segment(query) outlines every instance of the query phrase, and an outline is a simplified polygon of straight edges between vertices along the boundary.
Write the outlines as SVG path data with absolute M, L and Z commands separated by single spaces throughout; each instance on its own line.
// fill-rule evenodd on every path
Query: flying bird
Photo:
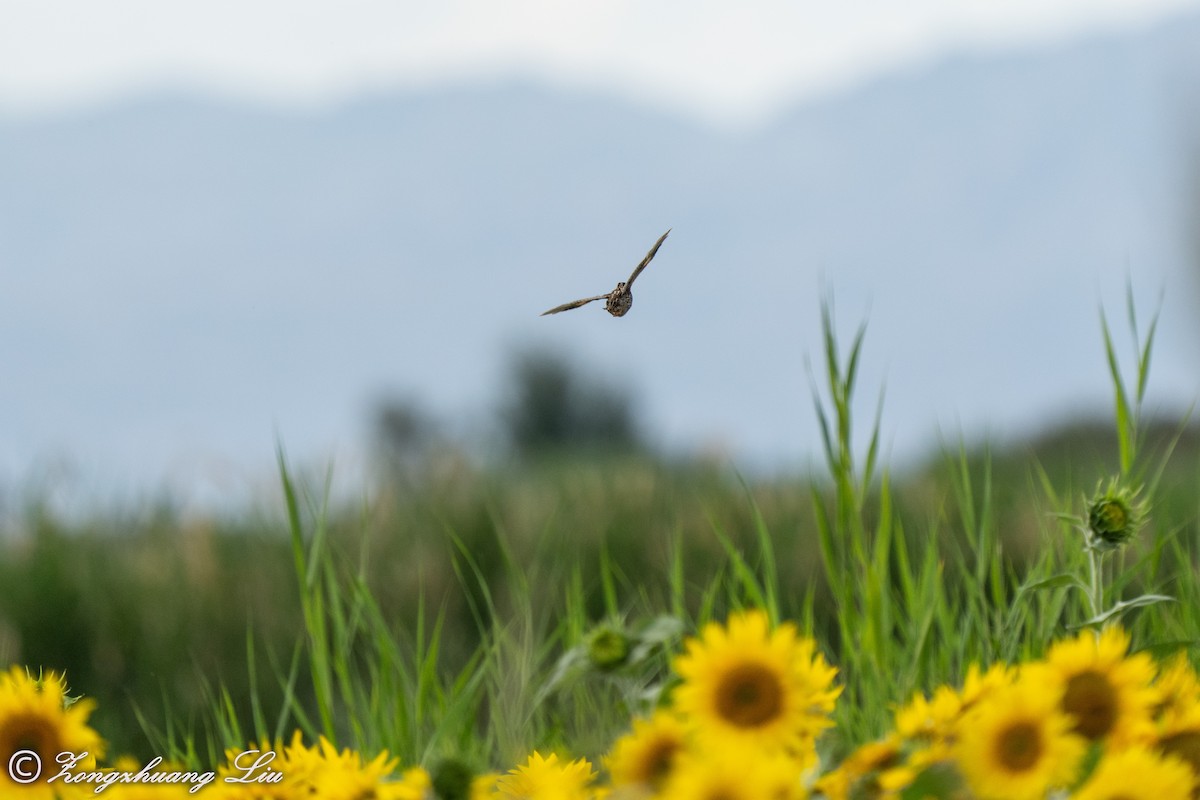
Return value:
M 633 283 L 654 257 L 662 244 L 670 232 L 669 228 L 655 243 L 643 259 L 637 266 L 627 281 L 618 283 L 615 289 L 608 293 L 563 304 L 544 312 L 542 316 L 550 315 L 577 308 L 597 300 L 605 300 L 605 309 L 614 317 L 624 316 L 632 306 L 632 295 L 631 290 Z

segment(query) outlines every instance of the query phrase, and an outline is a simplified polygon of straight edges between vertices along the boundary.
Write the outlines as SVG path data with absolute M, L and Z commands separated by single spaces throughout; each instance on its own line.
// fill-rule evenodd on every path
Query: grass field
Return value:
M 204 521 L 183 520 L 167 509 L 137 509 L 64 522 L 33 500 L 0 540 L 0 663 L 64 671 L 73 690 L 97 701 L 89 723 L 109 741 L 108 755 L 165 756 L 205 769 L 225 762 L 224 751 L 254 741 L 327 740 L 369 758 L 382 751 L 442 776 L 450 762 L 476 774 L 525 764 L 534 750 L 597 764 L 636 718 L 689 696 L 675 657 L 698 632 L 743 610 L 760 609 L 773 626 L 791 620 L 835 669 L 840 693 L 828 719 L 803 735 L 820 759 L 806 767 L 812 778 L 895 730 L 897 708 L 942 686 L 962 687 L 971 667 L 1039 660 L 1109 609 L 1131 637 L 1131 651 L 1162 657 L 1182 648 L 1196 665 L 1200 651 L 1200 435 L 1185 423 L 1141 419 L 1153 328 L 1123 376 L 1108 326 L 1101 331 L 1114 388 L 1114 420 L 1062 429 L 1006 450 L 963 444 L 896 475 L 879 462 L 872 421 L 849 419 L 861 336 L 842 346 L 827 323 L 825 365 L 817 403 L 825 434 L 826 470 L 818 475 L 744 480 L 726 465 L 664 463 L 649 457 L 559 458 L 499 470 L 460 461 L 378 491 L 358 506 L 330 505 L 320 480 L 298 479 L 281 457 L 279 511 Z M 1099 524 L 1089 512 L 1108 483 L 1139 493 L 1100 510 L 1148 511 L 1131 541 L 1106 553 L 1083 545 Z M 926 778 L 919 791 L 935 797 L 956 792 Z M 1094 748 L 1084 776 L 1107 764 Z M 562 787 L 544 796 L 577 796 Z

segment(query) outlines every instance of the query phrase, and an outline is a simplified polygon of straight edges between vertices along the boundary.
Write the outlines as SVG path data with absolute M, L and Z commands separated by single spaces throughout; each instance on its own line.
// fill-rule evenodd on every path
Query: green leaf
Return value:
M 1133 599 L 1119 602 L 1106 611 L 1084 622 L 1081 627 L 1089 627 L 1103 624 L 1131 609 L 1155 604 L 1161 602 L 1176 602 L 1175 598 L 1167 595 L 1149 594 L 1144 594 Z

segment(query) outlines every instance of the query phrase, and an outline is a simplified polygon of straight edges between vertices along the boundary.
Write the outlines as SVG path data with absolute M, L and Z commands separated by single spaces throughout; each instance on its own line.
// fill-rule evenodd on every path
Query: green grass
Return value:
M 597 757 L 635 714 L 670 690 L 670 658 L 684 635 L 738 607 L 763 606 L 774 619 L 793 619 L 815 636 L 846 687 L 824 748 L 833 758 L 887 730 L 892 709 L 916 691 L 960 681 L 968 665 L 1029 658 L 1092 616 L 1085 596 L 1071 581 L 1088 576 L 1088 559 L 1070 522 L 1100 479 L 1115 475 L 1142 485 L 1151 520 L 1131 547 L 1105 564 L 1106 604 L 1152 592 L 1176 599 L 1131 610 L 1125 617 L 1137 648 L 1166 649 L 1200 644 L 1200 585 L 1197 536 L 1200 437 L 1187 425 L 1142 419 L 1154 327 L 1140 340 L 1131 304 L 1135 378 L 1127 386 L 1107 321 L 1101 337 L 1114 388 L 1114 421 L 1101 428 L 1065 429 L 1009 449 L 960 445 L 898 475 L 879 461 L 879 416 L 860 432 L 852 413 L 865 327 L 843 349 L 831 314 L 825 313 L 824 368 L 813 384 L 826 464 L 820 475 L 747 481 L 720 465 L 663 463 L 644 457 L 545 462 L 502 469 L 459 467 L 384 489 L 358 507 L 331 506 L 322 483 L 298 479 L 280 456 L 280 512 L 191 523 L 167 511 L 64 522 L 36 502 L 0 540 L 0 661 L 66 669 L 74 689 L 99 701 L 95 724 L 120 753 L 177 755 L 211 767 L 225 747 L 288 734 L 295 727 L 369 754 L 386 748 L 410 765 L 456 756 L 478 768 L 511 766 L 537 745 Z M 599 669 L 587 659 L 587 636 L 600 625 L 626 634 L 633 652 L 618 669 Z

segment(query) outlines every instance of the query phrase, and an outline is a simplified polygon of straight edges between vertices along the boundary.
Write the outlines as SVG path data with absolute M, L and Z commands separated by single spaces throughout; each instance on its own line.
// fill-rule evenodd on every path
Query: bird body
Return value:
M 631 288 L 634 282 L 656 254 L 659 248 L 670 232 L 670 228 L 656 242 L 641 262 L 636 267 L 627 282 L 619 282 L 614 290 L 605 294 L 573 301 L 556 307 L 544 312 L 542 316 L 550 315 L 577 308 L 597 300 L 605 299 L 605 309 L 614 317 L 624 316 L 630 309 L 632 305 L 632 297 Z

